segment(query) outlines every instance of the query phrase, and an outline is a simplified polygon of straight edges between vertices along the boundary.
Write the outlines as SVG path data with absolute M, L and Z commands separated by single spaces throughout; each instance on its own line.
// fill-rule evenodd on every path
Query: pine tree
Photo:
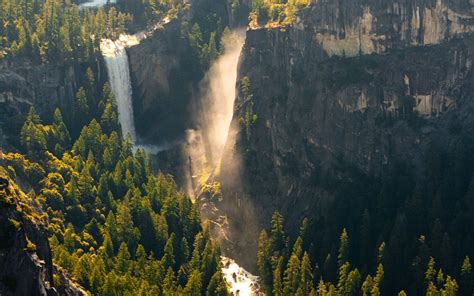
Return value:
M 224 278 L 220 268 L 218 270 L 212 277 L 206 291 L 206 296 L 228 296 L 229 294 L 228 290 L 228 286 Z
M 435 267 L 435 261 L 433 257 L 430 257 L 427 269 L 425 273 L 425 280 L 427 284 L 434 281 L 435 276 L 436 272 Z
M 350 267 L 351 267 L 349 262 L 345 262 L 339 267 L 338 274 L 338 279 L 337 288 L 339 292 L 343 295 L 347 295 L 347 291 L 345 289 L 346 285 L 347 287 L 348 276 L 350 271 Z
M 54 137 L 54 141 L 60 146 L 57 148 L 55 147 L 55 151 L 56 156 L 60 157 L 65 150 L 65 149 L 69 149 L 71 144 L 71 138 L 68 130 L 63 120 L 62 114 L 60 110 L 56 107 L 54 114 L 53 129 Z
M 283 225 L 283 218 L 281 214 L 277 212 L 275 212 L 272 217 L 271 225 L 272 225 L 269 241 L 270 251 L 273 256 L 277 256 L 286 254 L 287 244 L 287 239 L 284 232 Z
M 21 143 L 28 153 L 29 156 L 33 158 L 38 157 L 46 151 L 46 138 L 41 124 L 39 118 L 36 114 L 35 109 L 32 107 L 30 110 L 26 120 L 21 130 Z
M 442 288 L 441 294 L 444 296 L 456 296 L 457 294 L 458 288 L 459 288 L 457 283 L 455 279 L 451 278 L 448 274 L 443 290 Z
M 300 274 L 300 269 L 301 263 L 297 255 L 298 254 L 293 253 L 290 258 L 288 262 L 287 267 L 284 273 L 283 291 L 283 295 L 290 295 L 295 294 L 300 286 L 301 275 Z
M 139 244 L 136 251 L 134 258 L 136 262 L 136 273 L 139 274 L 143 274 L 145 270 L 147 258 L 147 255 L 144 247 L 140 244 Z
M 171 266 L 167 270 L 166 275 L 163 281 L 163 285 L 162 289 L 163 295 L 173 295 L 176 291 L 177 286 L 176 285 L 176 280 L 174 272 Z
M 114 255 L 114 249 L 112 240 L 109 234 L 106 232 L 104 235 L 103 245 L 105 254 L 108 258 L 112 258 Z
M 463 295 L 471 295 L 473 292 L 474 278 L 472 270 L 472 267 L 469 256 L 466 256 L 463 261 L 461 268 L 460 276 L 461 276 L 460 294 Z
M 348 254 L 349 240 L 347 232 L 345 228 L 344 228 L 341 234 L 340 239 L 340 244 L 338 254 L 338 266 L 339 268 L 346 262 L 348 258 Z
M 307 252 L 305 252 L 301 261 L 300 274 L 301 278 L 300 280 L 300 284 L 303 296 L 304 295 L 309 295 L 311 291 L 313 284 L 313 275 L 311 267 L 311 264 L 309 256 Z
M 344 290 L 347 295 L 355 295 L 359 291 L 361 279 L 361 275 L 358 269 L 357 268 L 349 272 Z
M 120 273 L 124 274 L 128 272 L 129 271 L 130 263 L 131 256 L 126 243 L 122 242 L 119 249 L 115 262 L 115 269 Z
M 273 287 L 273 282 L 272 278 L 273 274 L 271 259 L 269 239 L 265 230 L 262 230 L 259 236 L 258 251 L 257 260 L 257 264 L 262 281 L 264 290 L 267 291 L 272 291 Z
M 320 296 L 326 296 L 327 294 L 327 288 L 323 280 L 321 278 L 318 284 L 317 291 L 317 295 Z
M 273 276 L 273 295 L 276 296 L 283 296 L 283 290 L 282 275 L 283 261 L 283 257 L 279 257 L 276 261 L 276 265 L 274 269 Z
M 161 260 L 161 261 L 163 265 L 166 269 L 170 267 L 173 268 L 175 264 L 175 261 L 173 244 L 175 237 L 174 233 L 172 233 L 170 237 L 166 243 L 164 250 L 164 254 Z
M 193 270 L 195 271 L 192 271 L 189 277 L 188 283 L 186 285 L 184 289 L 184 293 L 185 295 L 196 296 L 200 296 L 201 294 L 202 285 L 201 274 L 198 270 Z
M 80 128 L 78 127 L 84 126 L 86 122 L 88 122 L 90 118 L 89 114 L 89 106 L 87 102 L 87 98 L 85 90 L 82 86 L 76 94 L 76 99 L 75 103 L 76 107 L 75 119 L 76 127 Z
M 384 269 L 382 265 L 383 264 L 379 264 L 377 268 L 376 274 L 374 278 L 373 279 L 373 285 L 371 291 L 371 296 L 377 296 L 381 295 L 380 289 L 381 291 L 381 285 L 384 275 Z
M 384 259 L 385 254 L 385 250 L 386 246 L 385 242 L 382 242 L 379 247 L 378 249 L 377 264 L 382 264 Z
M 365 296 L 369 296 L 372 290 L 374 282 L 373 284 L 373 281 L 372 277 L 369 273 L 366 278 L 362 285 L 362 295 Z

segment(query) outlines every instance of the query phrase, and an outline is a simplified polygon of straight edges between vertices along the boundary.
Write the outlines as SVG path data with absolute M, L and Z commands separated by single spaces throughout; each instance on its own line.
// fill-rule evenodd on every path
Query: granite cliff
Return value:
M 129 60 L 133 91 L 133 102 L 134 112 L 140 120 L 136 120 L 136 131 L 145 143 L 161 144 L 165 142 L 171 142 L 183 137 L 185 129 L 190 128 L 194 123 L 193 106 L 193 96 L 197 89 L 197 84 L 203 75 L 200 69 L 198 57 L 190 55 L 191 50 L 188 42 L 181 37 L 182 19 L 173 19 L 170 23 L 166 24 L 164 28 L 155 30 L 152 36 L 144 40 L 139 44 L 127 49 Z
M 344 206 L 358 208 L 362 202 L 354 188 L 365 186 L 365 194 L 374 201 L 369 184 L 379 184 L 393 176 L 393 172 L 401 167 L 408 167 L 407 173 L 415 176 L 415 187 L 421 187 L 428 193 L 435 194 L 436 189 L 430 188 L 429 156 L 456 153 L 464 155 L 462 151 L 472 146 L 474 96 L 472 62 L 474 55 L 473 1 L 316 1 L 298 14 L 294 26 L 283 28 L 254 28 L 249 30 L 241 57 L 237 86 L 239 90 L 236 100 L 233 122 L 234 131 L 228 142 L 222 165 L 222 188 L 228 201 L 220 206 L 235 221 L 230 241 L 237 241 L 237 234 L 246 233 L 247 238 L 239 237 L 235 256 L 245 265 L 252 266 L 256 260 L 247 256 L 249 247 L 255 250 L 258 228 L 267 224 L 274 210 L 281 211 L 294 230 L 304 216 L 317 217 L 326 216 L 339 195 L 348 193 L 350 187 L 354 198 Z M 242 81 L 248 77 L 251 90 L 245 90 Z
M 74 106 L 76 93 L 85 75 L 87 67 L 85 63 L 79 63 L 72 65 L 46 64 L 41 64 L 24 59 L 7 58 L 0 62 L 0 142 L 1 146 L 5 148 L 9 144 L 19 145 L 15 141 L 16 136 L 19 132 L 23 124 L 24 118 L 31 106 L 35 108 L 37 112 L 42 118 L 51 119 L 55 109 L 60 108 L 65 116 L 68 124 L 72 124 L 74 110 Z M 101 85 L 107 80 L 105 68 L 101 65 L 97 65 L 96 74 L 98 81 L 97 85 Z

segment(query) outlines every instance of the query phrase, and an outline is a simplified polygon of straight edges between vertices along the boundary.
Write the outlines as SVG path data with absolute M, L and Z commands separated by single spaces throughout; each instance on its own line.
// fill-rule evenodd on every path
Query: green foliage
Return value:
M 254 113 L 253 109 L 254 105 L 253 96 L 251 89 L 250 80 L 248 76 L 243 76 L 241 83 L 241 90 L 244 97 L 244 109 L 245 111 L 243 116 L 239 118 L 239 123 L 243 125 L 245 129 L 247 140 L 249 140 L 251 135 L 251 126 L 256 122 L 257 118 L 257 114 Z
M 227 295 L 227 288 L 221 273 L 219 245 L 210 239 L 209 230 L 202 228 L 198 210 L 188 197 L 178 190 L 172 178 L 161 174 L 153 176 L 146 153 L 141 149 L 134 154 L 129 141 L 119 139 L 120 132 L 116 114 L 117 110 L 109 89 L 105 85 L 103 98 L 98 104 L 104 106 L 101 114 L 96 114 L 89 108 L 81 108 L 85 118 L 92 118 L 82 129 L 77 137 L 71 136 L 59 110 L 55 110 L 53 124 L 44 126 L 32 108 L 25 122 L 21 137 L 27 156 L 19 154 L 2 154 L 2 160 L 38 192 L 37 200 L 46 212 L 49 218 L 54 262 L 71 273 L 78 282 L 93 294 L 108 295 L 146 293 L 153 291 L 167 295 L 181 291 L 190 295 Z M 93 93 L 86 88 L 80 88 L 77 97 L 80 104 L 87 106 Z M 34 244 L 27 239 L 26 250 L 35 251 Z M 21 226 L 11 219 L 10 224 L 16 229 Z M 89 85 L 93 85 L 94 81 L 89 73 Z M 24 213 L 36 213 L 32 208 Z
M 33 158 L 41 156 L 46 150 L 46 134 L 45 129 L 41 122 L 36 114 L 35 109 L 32 107 L 30 110 L 26 120 L 21 130 L 21 143 L 25 148 L 29 156 Z
M 283 226 L 283 217 L 277 212 L 272 216 L 271 233 L 268 237 L 266 230 L 262 230 L 259 239 L 257 262 L 263 289 L 267 295 L 335 295 L 339 296 L 346 295 L 380 296 L 386 294 L 385 282 L 386 272 L 383 264 L 386 245 L 383 241 L 375 254 L 374 261 L 378 263 L 373 275 L 353 267 L 349 261 L 351 257 L 348 231 L 344 227 L 339 238 L 339 248 L 334 250 L 337 254 L 337 276 L 331 274 L 332 270 L 331 265 L 336 263 L 331 263 L 330 253 L 327 257 L 323 273 L 318 282 L 314 281 L 319 264 L 314 265 L 310 254 L 314 254 L 314 249 L 306 244 L 302 237 L 298 236 L 292 245 L 292 252 L 288 253 L 287 238 L 284 233 Z M 461 279 L 465 285 L 461 285 L 450 275 L 445 275 L 442 269 L 436 269 L 436 263 L 433 257 L 430 257 L 425 274 L 425 289 L 426 295 L 457 295 L 458 291 L 470 291 L 469 280 L 472 272 L 469 257 L 465 258 L 461 267 Z M 308 226 L 308 221 L 304 219 L 301 228 L 301 234 L 305 233 Z M 337 279 L 335 285 L 330 281 L 331 277 Z M 402 290 L 397 295 L 406 295 L 406 291 Z M 319 258 L 314 258 L 313 262 L 317 262 Z
M 35 252 L 37 249 L 36 244 L 34 244 L 31 240 L 30 241 L 28 237 L 24 237 L 26 238 L 26 245 L 25 249 L 29 252 Z
M 57 0 L 42 0 L 38 1 L 24 0 L 3 0 L 0 4 L 2 8 L 0 15 L 0 50 L 1 54 L 0 58 L 10 54 L 14 56 L 27 56 L 34 62 L 70 64 L 76 62 L 86 61 L 93 58 L 97 55 L 101 38 L 107 37 L 114 38 L 125 31 L 125 27 L 131 20 L 131 16 L 116 10 L 113 6 L 106 15 L 102 8 L 94 12 L 90 10 L 80 11 L 77 5 L 69 1 Z
M 223 44 L 224 38 L 228 38 L 228 31 L 226 34 L 226 29 L 229 30 L 227 27 L 223 29 L 218 28 L 213 30 L 214 31 L 203 30 L 198 22 L 191 24 L 184 22 L 181 25 L 181 37 L 186 40 L 187 40 L 192 51 L 188 54 L 194 59 L 199 61 L 202 70 L 208 69 L 213 61 L 224 51 Z
M 296 19 L 296 15 L 301 9 L 310 4 L 310 0 L 290 0 L 286 1 L 278 0 L 252 0 L 252 11 L 250 15 L 251 23 L 252 27 L 262 26 L 263 25 L 270 28 L 275 27 L 292 25 Z

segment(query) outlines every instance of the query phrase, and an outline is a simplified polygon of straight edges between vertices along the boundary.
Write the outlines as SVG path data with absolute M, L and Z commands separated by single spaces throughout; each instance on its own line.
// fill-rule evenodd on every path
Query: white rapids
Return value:
M 262 292 L 259 292 L 260 287 L 259 284 L 259 277 L 251 274 L 241 267 L 232 259 L 222 256 L 221 259 L 223 266 L 222 270 L 225 278 L 230 287 L 230 291 L 232 295 L 239 296 L 252 296 L 263 295 Z

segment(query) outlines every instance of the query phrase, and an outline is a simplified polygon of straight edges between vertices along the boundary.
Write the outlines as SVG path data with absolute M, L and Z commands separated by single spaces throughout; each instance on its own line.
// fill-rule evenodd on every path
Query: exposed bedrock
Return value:
M 313 5 L 300 13 L 294 27 L 283 29 L 249 29 L 241 58 L 238 82 L 239 92 L 236 99 L 233 122 L 235 136 L 228 141 L 222 164 L 222 187 L 227 200 L 221 207 L 234 223 L 230 241 L 238 241 L 234 257 L 246 267 L 254 266 L 256 250 L 258 229 L 268 223 L 273 212 L 277 210 L 283 213 L 289 226 L 295 228 L 304 216 L 317 217 L 326 214 L 339 190 L 347 184 L 353 186 L 361 180 L 383 180 L 402 163 L 419 179 L 427 178 L 426 160 L 428 156 L 456 151 L 472 144 L 474 121 L 474 92 L 472 64 L 474 53 L 472 6 L 469 1 L 317 1 Z M 241 89 L 243 77 L 248 77 L 250 82 L 250 95 Z
M 161 144 L 183 139 L 185 130 L 193 126 L 195 118 L 193 111 L 195 107 L 193 100 L 194 94 L 197 89 L 197 84 L 202 77 L 198 59 L 188 54 L 191 50 L 188 43 L 181 36 L 181 20 L 173 19 L 170 23 L 166 24 L 164 29 L 156 30 L 151 37 L 144 40 L 139 44 L 128 49 L 129 60 L 133 91 L 133 103 L 137 133 L 145 143 L 156 144 Z

